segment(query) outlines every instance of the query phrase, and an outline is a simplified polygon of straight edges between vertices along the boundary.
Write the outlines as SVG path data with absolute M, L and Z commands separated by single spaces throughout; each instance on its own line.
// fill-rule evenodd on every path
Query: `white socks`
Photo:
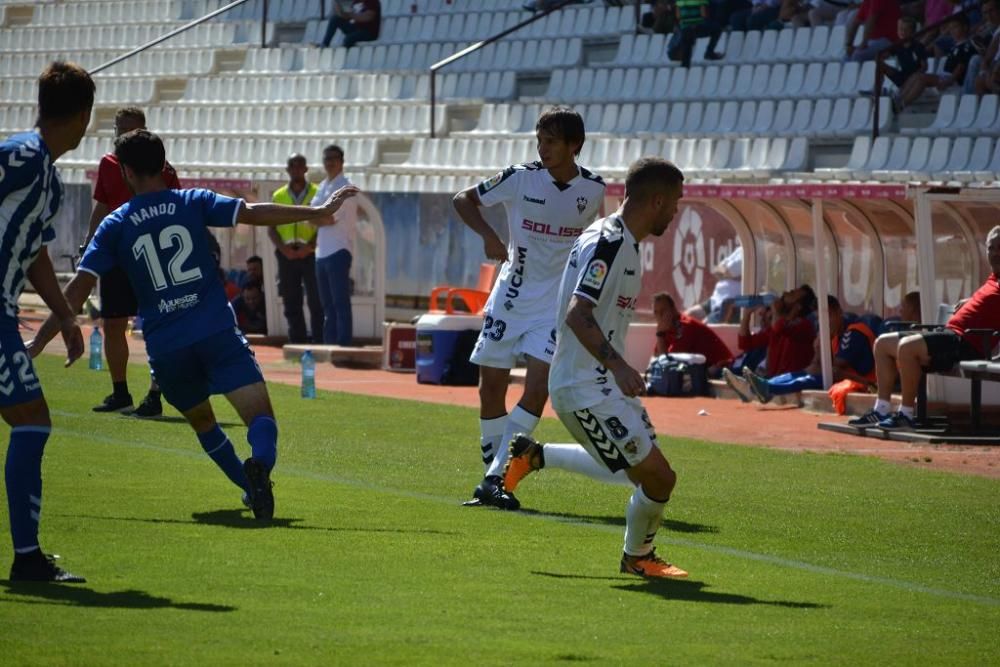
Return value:
M 482 458 L 484 466 L 484 471 L 489 470 L 490 466 L 494 459 L 496 453 L 500 447 L 499 445 L 504 432 L 505 426 L 508 416 L 505 415 L 490 419 L 480 419 L 481 433 L 481 442 Z
M 877 399 L 874 406 L 874 410 L 879 414 L 884 416 L 890 414 L 892 410 L 891 402 L 880 399 Z
M 545 468 L 555 468 L 581 474 L 606 483 L 634 486 L 623 469 L 613 473 L 605 466 L 597 462 L 589 452 L 582 446 L 578 444 L 545 444 L 543 447 Z
M 494 457 L 492 462 L 489 466 L 485 476 L 502 476 L 509 452 L 509 443 L 516 434 L 530 435 L 538 423 L 540 418 L 517 405 L 506 418 L 506 422 L 498 447 L 494 452 Z
M 639 485 L 633 493 L 627 506 L 624 551 L 629 556 L 644 556 L 652 551 L 654 538 L 661 523 L 666 503 L 654 501 L 647 496 Z

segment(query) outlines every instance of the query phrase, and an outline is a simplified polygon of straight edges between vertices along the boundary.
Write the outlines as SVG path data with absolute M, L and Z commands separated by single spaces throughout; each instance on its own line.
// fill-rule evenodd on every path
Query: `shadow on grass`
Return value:
M 529 515 L 570 520 L 585 523 L 620 526 L 624 528 L 626 522 L 624 515 L 610 516 L 595 516 L 556 512 L 545 512 L 537 510 L 521 508 L 519 512 Z M 687 534 L 704 533 L 720 533 L 719 528 L 714 526 L 686 522 L 665 518 L 662 523 L 663 527 L 669 530 Z
M 671 600 L 743 605 L 765 605 L 799 609 L 816 609 L 829 607 L 818 603 L 775 600 L 763 600 L 744 595 L 708 590 L 708 586 L 703 582 L 685 579 L 625 579 L 625 576 L 595 576 L 533 571 L 531 574 L 559 579 L 577 579 L 619 582 L 611 588 L 629 592 L 647 593 Z
M 190 520 L 169 518 L 80 515 L 59 515 L 64 517 L 91 520 L 184 525 L 198 524 L 240 529 L 268 529 L 283 528 L 287 529 L 328 532 L 398 533 L 403 534 L 459 535 L 459 532 L 430 529 L 378 528 L 365 526 L 353 527 L 336 527 L 299 525 L 304 519 L 296 518 L 276 517 L 269 522 L 258 521 L 251 516 L 248 510 L 231 509 L 192 513 Z
M 120 416 L 125 419 L 147 422 L 154 422 L 176 424 L 180 424 L 188 426 L 189 424 L 186 418 L 180 415 L 163 415 L 155 417 L 137 417 L 133 415 L 121 414 Z M 234 422 L 223 422 L 221 421 L 217 424 L 222 428 L 234 428 L 243 427 L 245 424 Z
M 50 604 L 67 606 L 132 609 L 142 610 L 171 608 L 192 611 L 215 612 L 229 612 L 236 611 L 237 607 L 207 603 L 196 603 L 178 602 L 166 597 L 159 597 L 143 591 L 135 590 L 127 590 L 108 592 L 101 592 L 85 587 L 61 584 L 4 581 L 6 595 L 15 596 L 7 600 L 0 599 L 0 603 L 7 602 L 30 604 Z

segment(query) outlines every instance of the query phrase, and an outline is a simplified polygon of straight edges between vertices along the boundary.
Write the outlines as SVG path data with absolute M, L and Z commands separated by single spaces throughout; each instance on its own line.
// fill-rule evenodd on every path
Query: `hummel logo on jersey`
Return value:
M 514 305 L 513 302 L 508 299 L 504 304 L 505 309 L 509 310 L 513 309 Z
M 624 275 L 629 276 L 634 276 L 635 274 L 635 270 L 633 269 L 625 269 L 624 271 Z
M 546 203 L 546 199 L 541 199 L 535 198 L 524 194 L 524 200 L 528 202 L 543 205 Z
M 610 394 L 612 390 L 606 387 L 601 389 L 601 393 L 606 396 Z
M 587 206 L 588 202 L 586 198 L 581 196 L 577 198 L 576 203 L 577 201 L 577 208 L 579 213 L 582 215 Z

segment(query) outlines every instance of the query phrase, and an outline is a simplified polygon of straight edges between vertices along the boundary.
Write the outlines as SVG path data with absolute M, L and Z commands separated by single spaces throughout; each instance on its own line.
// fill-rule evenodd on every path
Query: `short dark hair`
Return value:
M 38 115 L 40 120 L 60 120 L 67 119 L 83 111 L 90 111 L 93 106 L 96 88 L 94 83 L 88 72 L 74 62 L 56 61 L 46 67 L 38 79 Z
M 577 156 L 585 141 L 585 131 L 584 122 L 577 110 L 564 106 L 556 106 L 543 111 L 536 122 L 535 129 L 536 133 L 543 130 L 550 133 L 569 144 L 578 144 Z
M 797 288 L 804 292 L 803 293 L 800 302 L 802 310 L 802 315 L 806 315 L 815 311 L 818 303 L 818 301 L 814 291 L 808 284 L 804 284 Z
M 161 139 L 155 134 L 145 129 L 136 129 L 121 135 L 115 139 L 115 155 L 120 165 L 128 167 L 138 175 L 150 177 L 160 175 L 164 169 L 165 161 L 165 150 Z
M 339 156 L 342 161 L 345 156 L 343 149 L 339 145 L 335 144 L 331 144 L 324 147 L 323 151 L 324 157 L 327 152 L 336 152 Z
M 141 126 L 145 127 L 146 123 L 146 119 L 144 111 L 140 108 L 136 106 L 127 106 L 117 109 L 114 120 L 116 127 L 124 118 L 130 118 L 138 121 Z
M 249 279 L 241 286 L 241 291 L 250 290 L 255 289 L 259 291 L 263 291 L 261 282 L 255 279 Z
M 658 301 L 665 301 L 671 309 L 676 310 L 676 306 L 673 297 L 668 293 L 664 291 L 655 293 L 652 297 L 652 301 L 654 304 Z
M 828 294 L 827 299 L 828 305 L 828 309 L 842 310 L 841 304 L 837 298 L 833 295 Z
M 969 18 L 965 14 L 960 14 L 951 17 L 948 21 L 948 23 L 953 23 L 958 25 L 966 29 L 968 29 L 970 25 Z
M 920 308 L 920 292 L 915 290 L 907 293 L 903 298 L 902 302 L 910 304 L 913 307 Z
M 916 18 L 909 16 L 904 16 L 899 19 L 902 23 L 910 26 L 912 29 L 916 30 L 918 25 Z M 987 1 L 991 0 L 984 0 Z
M 254 263 L 258 263 L 262 265 L 263 265 L 263 261 L 261 257 L 256 255 L 255 255 L 248 257 L 246 261 L 247 264 Z
M 654 194 L 660 192 L 666 186 L 674 186 L 679 187 L 683 184 L 684 178 L 683 174 L 679 168 L 669 161 L 659 157 L 643 157 L 632 164 L 627 173 L 625 186 L 626 196 L 638 201 L 645 201 Z
M 308 165 L 307 164 L 307 159 L 303 154 L 299 153 L 292 153 L 287 159 L 286 166 L 290 167 L 294 163 L 300 163 L 304 166 Z

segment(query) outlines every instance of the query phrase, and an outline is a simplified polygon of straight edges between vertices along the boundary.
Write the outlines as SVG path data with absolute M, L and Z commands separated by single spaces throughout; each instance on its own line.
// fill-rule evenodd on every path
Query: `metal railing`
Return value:
M 488 45 L 493 43 L 514 32 L 561 9 L 570 4 L 574 4 L 577 0 L 564 0 L 558 4 L 548 9 L 533 13 L 531 17 L 497 34 L 469 46 L 431 65 L 430 70 L 430 138 L 435 138 L 436 112 L 436 71 Z
M 873 142 L 879 135 L 880 113 L 880 102 L 885 78 L 883 66 L 891 51 L 901 44 L 901 40 L 897 40 L 877 53 L 876 58 L 876 71 L 873 95 L 873 112 L 871 137 Z M 921 38 L 947 24 L 956 18 L 961 17 L 968 18 L 972 10 L 971 8 L 949 15 L 944 19 L 920 30 L 911 37 L 912 40 L 921 40 Z
M 235 0 L 235 1 L 188 23 L 108 61 L 88 72 L 92 75 L 96 74 L 167 40 L 173 37 L 251 0 Z M 261 25 L 261 46 L 266 47 L 266 21 L 268 13 L 268 0 L 263 0 L 263 5 Z

